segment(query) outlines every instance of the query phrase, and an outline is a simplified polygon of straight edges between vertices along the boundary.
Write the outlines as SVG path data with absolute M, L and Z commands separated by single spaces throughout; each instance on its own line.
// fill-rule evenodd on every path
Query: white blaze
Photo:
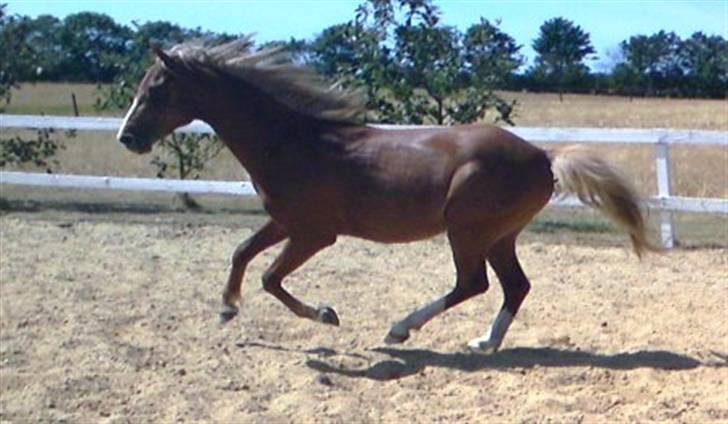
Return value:
M 120 140 L 121 136 L 123 133 L 128 123 L 128 121 L 138 106 L 138 99 L 139 98 L 135 97 L 132 104 L 127 112 L 119 129 L 116 135 L 117 140 L 121 141 Z

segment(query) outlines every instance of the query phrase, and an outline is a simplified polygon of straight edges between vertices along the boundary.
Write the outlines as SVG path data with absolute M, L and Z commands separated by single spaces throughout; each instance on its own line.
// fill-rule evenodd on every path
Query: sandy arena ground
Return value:
M 242 315 L 223 328 L 218 323 L 218 305 L 231 251 L 255 226 L 157 222 L 153 216 L 140 221 L 86 220 L 68 215 L 45 220 L 14 212 L 0 217 L 0 422 L 234 422 L 238 423 L 331 422 L 494 422 L 560 423 L 597 422 L 728 422 L 728 252 L 724 249 L 679 250 L 640 262 L 623 248 L 545 241 L 531 235 L 521 244 L 520 256 L 534 287 L 499 353 L 489 356 L 466 353 L 464 343 L 484 332 L 500 305 L 502 293 L 494 276 L 488 293 L 436 318 L 402 346 L 385 346 L 382 340 L 392 322 L 452 288 L 453 268 L 444 238 L 407 245 L 382 245 L 344 238 L 286 280 L 290 291 L 311 303 L 333 305 L 343 324 L 336 328 L 298 319 L 262 290 L 259 277 L 278 249 L 265 253 L 253 262 L 245 279 Z

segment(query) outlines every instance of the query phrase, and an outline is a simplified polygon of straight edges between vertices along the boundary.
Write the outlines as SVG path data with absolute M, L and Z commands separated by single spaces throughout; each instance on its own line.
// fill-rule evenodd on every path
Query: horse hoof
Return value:
M 497 352 L 499 346 L 489 340 L 478 339 L 474 339 L 467 343 L 467 348 L 472 352 L 482 354 L 492 354 Z
M 318 308 L 317 313 L 318 311 L 318 321 L 322 323 L 330 325 L 339 326 L 340 322 L 338 317 L 334 309 L 327 306 L 323 306 Z
M 401 334 L 393 333 L 390 329 L 390 331 L 387 335 L 384 340 L 385 343 L 389 345 L 394 344 L 400 344 L 407 340 L 409 337 L 409 333 Z
M 225 324 L 234 318 L 238 314 L 239 310 L 239 308 L 235 306 L 229 305 L 225 305 L 223 309 L 220 313 L 220 320 L 221 324 Z

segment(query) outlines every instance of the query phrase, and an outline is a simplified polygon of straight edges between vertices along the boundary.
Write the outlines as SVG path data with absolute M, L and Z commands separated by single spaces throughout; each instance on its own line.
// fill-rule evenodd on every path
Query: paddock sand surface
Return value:
M 454 275 L 445 238 L 406 245 L 382 245 L 344 238 L 304 266 L 288 280 L 287 287 L 308 302 L 334 305 L 342 321 L 339 329 L 296 318 L 260 288 L 260 275 L 278 249 L 263 254 L 251 264 L 244 286 L 242 315 L 223 328 L 218 323 L 218 305 L 229 256 L 236 243 L 252 232 L 248 227 L 155 222 L 153 216 L 137 222 L 86 220 L 68 216 L 42 220 L 13 212 L 0 217 L 2 233 L 0 263 L 0 422 L 227 422 L 231 423 L 372 422 L 557 422 L 728 422 L 727 250 L 723 249 L 679 250 L 640 262 L 623 248 L 545 241 L 531 235 L 521 244 L 520 255 L 534 287 L 499 353 L 489 356 L 466 353 L 464 342 L 483 333 L 501 303 L 501 292 L 494 276 L 490 292 L 436 318 L 402 346 L 385 346 L 382 340 L 392 322 L 450 289 Z

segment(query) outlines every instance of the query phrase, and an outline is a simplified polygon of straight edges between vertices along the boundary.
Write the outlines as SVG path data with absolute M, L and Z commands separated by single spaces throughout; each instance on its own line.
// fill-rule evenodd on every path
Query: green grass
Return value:
M 615 227 L 606 221 L 602 222 L 598 221 L 574 219 L 561 221 L 542 219 L 533 222 L 528 226 L 528 230 L 535 233 L 552 234 L 563 231 L 569 231 L 591 233 L 599 233 L 601 234 L 615 232 Z
M 629 246 L 628 237 L 603 215 L 595 210 L 580 208 L 556 208 L 548 207 L 538 215 L 526 230 L 525 238 L 545 239 L 558 242 L 566 242 L 570 239 L 591 244 L 618 245 Z M 673 213 L 673 219 L 675 235 L 679 247 L 688 248 L 728 248 L 728 223 L 725 216 L 720 215 L 685 213 Z M 648 226 L 651 238 L 656 244 L 660 245 L 659 232 L 659 213 L 651 213 L 648 217 Z

